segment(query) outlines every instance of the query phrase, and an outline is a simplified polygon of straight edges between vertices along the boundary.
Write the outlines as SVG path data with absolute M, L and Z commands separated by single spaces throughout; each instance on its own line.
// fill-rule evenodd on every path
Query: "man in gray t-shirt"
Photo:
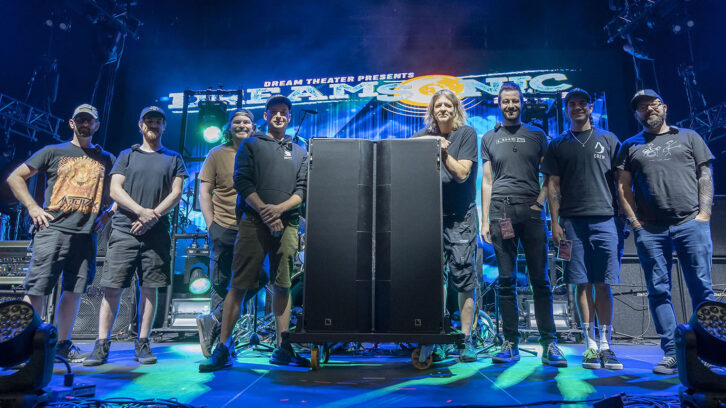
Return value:
M 618 170 L 618 190 L 621 206 L 633 230 L 639 259 L 645 276 L 650 309 L 665 356 L 653 371 L 658 374 L 673 374 L 677 372 L 674 335 L 677 324 L 671 298 L 671 280 L 672 254 L 675 249 L 695 309 L 700 302 L 714 299 L 711 276 L 711 260 L 713 252 L 710 230 L 710 220 L 713 191 L 710 165 L 714 157 L 700 136 L 692 130 L 673 127 L 666 124 L 667 106 L 655 91 L 648 89 L 636 92 L 630 103 L 635 116 L 645 129 L 624 142 L 619 152 L 616 164 Z

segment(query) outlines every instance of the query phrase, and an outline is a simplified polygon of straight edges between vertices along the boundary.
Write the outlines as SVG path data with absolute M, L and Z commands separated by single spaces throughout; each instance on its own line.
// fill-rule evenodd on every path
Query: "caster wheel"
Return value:
M 418 347 L 412 351 L 411 358 L 412 364 L 415 368 L 419 370 L 423 370 L 427 369 L 432 366 L 433 360 L 433 355 L 429 355 L 427 359 L 423 362 L 420 361 L 421 348 Z

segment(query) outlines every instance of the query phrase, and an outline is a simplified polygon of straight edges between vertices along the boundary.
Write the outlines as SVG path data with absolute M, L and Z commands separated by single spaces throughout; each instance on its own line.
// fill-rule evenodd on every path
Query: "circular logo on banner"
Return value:
M 457 95 L 464 91 L 464 86 L 460 78 L 446 75 L 427 75 L 413 78 L 402 82 L 399 89 L 404 89 L 410 92 L 411 96 L 406 99 L 398 101 L 404 104 L 420 107 L 427 107 L 432 95 L 436 92 L 442 89 L 449 89 Z

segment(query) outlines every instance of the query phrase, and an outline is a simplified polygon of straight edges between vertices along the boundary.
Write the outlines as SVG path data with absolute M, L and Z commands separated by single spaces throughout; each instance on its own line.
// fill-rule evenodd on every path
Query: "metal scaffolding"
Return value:
M 0 129 L 7 134 L 16 134 L 27 138 L 33 141 L 37 141 L 37 133 L 45 134 L 58 141 L 62 141 L 59 131 L 64 120 L 50 113 L 27 104 L 4 94 L 0 93 Z

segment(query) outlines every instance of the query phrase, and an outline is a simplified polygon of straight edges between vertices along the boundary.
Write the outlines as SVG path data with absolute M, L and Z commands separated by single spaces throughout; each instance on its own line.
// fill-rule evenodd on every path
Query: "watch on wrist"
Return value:
M 536 206 L 540 208 L 540 209 L 544 209 L 544 204 L 537 201 L 533 204 Z
M 625 220 L 629 223 L 628 224 L 632 226 L 636 221 L 638 221 L 637 217 L 630 217 Z

